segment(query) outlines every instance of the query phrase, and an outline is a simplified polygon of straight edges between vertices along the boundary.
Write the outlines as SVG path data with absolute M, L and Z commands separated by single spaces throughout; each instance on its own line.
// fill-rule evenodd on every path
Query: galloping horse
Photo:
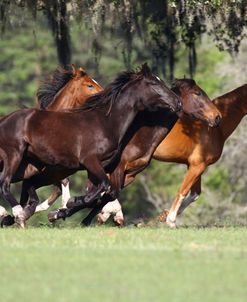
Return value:
M 185 164 L 188 170 L 178 191 L 175 199 L 171 207 L 170 211 L 164 210 L 159 217 L 160 221 L 166 221 L 169 226 L 176 227 L 176 217 L 183 212 L 188 205 L 196 200 L 201 195 L 201 177 L 208 166 L 213 164 L 218 161 L 222 153 L 225 141 L 231 135 L 247 112 L 247 84 L 240 87 L 213 100 L 213 104 L 217 107 L 222 116 L 222 120 L 218 128 L 208 128 L 205 124 L 198 121 L 192 121 L 185 116 L 181 117 L 167 136 L 160 144 L 155 151 L 153 157 L 154 159 L 165 162 L 171 162 Z M 107 207 L 106 211 L 101 213 L 100 219 L 104 219 L 109 217 L 114 208 Z M 121 211 L 121 205 L 114 201 L 116 210 Z
M 140 125 L 135 134 L 125 148 L 122 154 L 121 159 L 116 169 L 111 173 L 110 177 L 111 183 L 115 183 L 115 187 L 121 187 L 126 186 L 134 180 L 135 176 L 143 170 L 148 165 L 157 146 L 163 139 L 167 133 L 163 127 L 161 127 L 164 116 L 162 113 L 154 115 L 147 113 L 145 117 L 141 116 L 139 123 Z M 221 119 L 221 115 L 217 108 L 211 102 L 205 92 L 196 85 L 195 81 L 187 79 L 177 80 L 173 89 L 176 94 L 180 96 L 183 106 L 183 111 L 182 116 L 191 120 L 191 117 L 204 121 L 206 127 L 210 126 L 213 127 L 218 125 Z M 57 212 L 53 212 L 49 219 L 64 218 L 70 216 L 84 207 L 81 204 L 81 199 L 76 198 L 73 203 L 70 199 L 68 205 L 72 209 L 61 209 Z M 84 221 L 86 225 L 90 224 L 91 220 L 97 212 L 101 209 L 103 205 L 112 200 L 111 197 L 106 194 L 102 197 L 102 203 L 97 205 Z M 116 207 L 116 213 L 115 222 L 122 224 L 122 215 L 119 215 L 119 207 Z M 175 136 L 173 139 L 179 144 L 182 142 Z M 179 117 L 175 116 L 173 122 L 174 124 Z
M 43 111 L 32 109 L 20 110 L 9 115 L 0 123 L 0 155 L 3 161 L 3 170 L 0 176 L 0 187 L 2 195 L 10 204 L 17 223 L 24 227 L 25 210 L 20 206 L 10 191 L 10 183 L 15 177 L 15 173 L 25 157 L 38 169 L 42 170 L 45 166 L 49 165 L 62 170 L 65 169 L 70 175 L 78 170 L 87 169 L 88 177 L 97 190 L 88 193 L 84 199 L 84 204 L 88 205 L 103 192 L 108 192 L 110 196 L 115 197 L 115 190 L 108 178 L 104 169 L 113 163 L 121 153 L 122 144 L 125 133 L 137 114 L 145 109 L 152 110 L 159 108 L 168 108 L 175 112 L 181 110 L 181 102 L 178 96 L 165 86 L 163 82 L 153 75 L 147 65 L 143 65 L 140 72 L 126 72 L 121 74 L 103 91 L 93 96 L 83 105 L 81 109 L 73 112 L 65 112 Z M 29 188 L 29 194 L 32 201 L 38 202 L 34 188 Z
M 40 109 L 56 111 L 74 108 L 79 106 L 85 103 L 86 99 L 90 96 L 95 94 L 103 90 L 103 89 L 95 80 L 88 76 L 84 69 L 80 68 L 76 69 L 74 65 L 66 67 L 66 69 L 62 68 L 57 68 L 41 85 L 38 90 L 37 95 L 37 104 L 36 108 Z M 10 224 L 14 223 L 14 221 L 4 208 L 0 206 L 0 219 L 4 218 L 6 224 Z M 33 165 L 29 164 L 25 172 L 24 177 L 28 178 L 39 172 Z M 26 193 L 24 189 L 22 193 L 23 199 Z M 68 196 L 67 199 L 63 200 L 63 204 L 67 202 Z M 60 185 L 57 187 L 61 190 Z M 63 184 L 66 185 L 66 182 Z M 43 204 L 43 208 L 45 207 Z
M 214 129 L 208 128 L 203 124 L 199 122 L 193 125 L 188 119 L 180 120 L 173 129 L 164 141 L 159 145 L 154 154 L 154 158 L 161 161 L 177 162 L 186 164 L 188 169 L 181 186 L 171 207 L 169 212 L 165 210 L 160 216 L 160 220 L 166 220 L 167 224 L 172 227 L 176 227 L 176 219 L 177 215 L 182 213 L 187 206 L 198 198 L 201 193 L 201 176 L 208 166 L 218 161 L 222 153 L 225 141 L 231 135 L 247 112 L 247 84 L 238 88 L 213 100 L 214 104 L 222 114 L 222 120 L 219 127 Z M 174 140 L 175 137 L 183 143 L 183 151 Z

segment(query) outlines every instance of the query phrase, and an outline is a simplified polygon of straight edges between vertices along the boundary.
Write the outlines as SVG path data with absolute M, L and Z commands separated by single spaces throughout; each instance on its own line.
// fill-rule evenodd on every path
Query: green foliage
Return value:
M 208 173 L 207 178 L 205 182 L 205 185 L 209 187 L 209 189 L 215 190 L 219 190 L 223 192 L 227 196 L 228 193 L 229 195 L 229 192 L 227 192 L 227 184 L 229 181 L 228 176 L 226 172 L 222 167 L 218 167 L 218 169 L 213 169 L 212 168 L 211 173 Z
M 37 89 L 38 81 L 43 74 L 50 72 L 56 67 L 56 55 L 53 49 L 53 43 L 50 35 L 43 30 L 36 34 L 35 34 L 30 23 L 30 27 L 25 27 L 23 30 L 18 28 L 12 32 L 8 32 L 1 40 L 0 47 L 0 64 L 1 68 L 0 77 L 0 96 L 1 104 L 0 113 L 5 114 L 13 110 L 26 106 L 35 106 L 35 96 Z

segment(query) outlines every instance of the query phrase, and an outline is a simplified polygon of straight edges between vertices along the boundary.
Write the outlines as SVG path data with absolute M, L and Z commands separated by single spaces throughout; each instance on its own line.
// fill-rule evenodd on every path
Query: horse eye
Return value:
M 194 93 L 198 96 L 201 96 L 202 94 L 202 92 L 200 91 L 198 91 Z
M 87 85 L 88 88 L 93 89 L 95 87 L 91 84 Z

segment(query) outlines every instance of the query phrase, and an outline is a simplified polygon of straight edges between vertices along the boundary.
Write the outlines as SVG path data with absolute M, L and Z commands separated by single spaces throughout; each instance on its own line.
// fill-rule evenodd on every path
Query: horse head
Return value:
M 198 86 L 194 80 L 190 79 L 177 79 L 173 85 L 172 89 L 176 94 L 180 96 L 182 101 L 183 107 L 183 114 L 187 115 L 193 118 L 198 119 L 207 123 L 210 127 L 214 127 L 218 126 L 221 120 L 221 114 L 214 104 L 211 101 L 205 92 Z
M 63 68 L 57 68 L 50 77 L 49 77 L 43 82 L 39 88 L 37 93 L 38 107 L 42 109 L 57 110 L 74 108 L 84 104 L 88 97 L 93 95 L 103 90 L 103 89 L 94 79 L 90 77 L 82 67 L 76 69 L 75 65 L 71 65 L 65 69 Z
M 152 109 L 157 109 L 158 107 L 165 108 L 169 108 L 172 112 L 177 112 L 181 110 L 182 106 L 180 99 L 176 94 L 172 92 L 160 78 L 152 74 L 151 70 L 146 63 L 142 65 L 138 75 L 142 80 L 138 89 L 138 90 L 142 91 L 142 104 L 144 108 Z

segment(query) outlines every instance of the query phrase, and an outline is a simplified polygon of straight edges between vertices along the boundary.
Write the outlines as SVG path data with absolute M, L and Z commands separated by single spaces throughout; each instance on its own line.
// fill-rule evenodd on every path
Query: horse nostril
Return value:
M 215 124 L 218 125 L 219 125 L 219 124 L 221 120 L 221 119 L 220 115 L 217 115 L 215 119 Z

